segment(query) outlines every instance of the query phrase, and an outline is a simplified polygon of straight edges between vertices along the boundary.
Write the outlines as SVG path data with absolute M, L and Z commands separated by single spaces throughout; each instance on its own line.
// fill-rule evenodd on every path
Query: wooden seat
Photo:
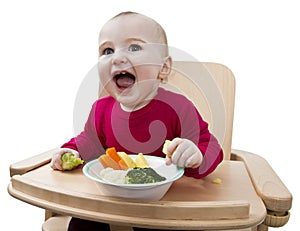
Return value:
M 280 227 L 287 223 L 290 215 L 289 211 L 292 204 L 292 195 L 265 159 L 258 155 L 244 151 L 231 149 L 232 130 L 234 110 L 235 88 L 235 81 L 233 73 L 225 65 L 213 63 L 187 62 L 174 62 L 174 67 L 167 84 L 162 84 L 162 87 L 184 94 L 193 101 L 203 117 L 209 124 L 211 131 L 218 139 L 224 151 L 225 159 L 221 165 L 209 176 L 204 179 L 197 180 L 184 177 L 175 182 L 161 202 L 152 203 L 148 214 L 142 215 L 129 208 L 142 209 L 149 208 L 148 204 L 126 202 L 126 210 L 121 206 L 124 202 L 113 199 L 109 199 L 98 196 L 98 192 L 91 183 L 86 180 L 79 169 L 63 176 L 59 171 L 49 171 L 49 164 L 53 151 L 49 151 L 11 165 L 10 171 L 12 178 L 12 182 L 9 186 L 9 193 L 16 198 L 47 209 L 43 230 L 65 230 L 69 221 L 69 217 L 58 214 L 69 214 L 72 207 L 72 200 L 80 198 L 85 201 L 80 208 L 73 208 L 72 214 L 77 214 L 82 217 L 93 220 L 104 221 L 111 223 L 111 230 L 131 230 L 130 225 L 132 224 L 143 227 L 158 227 L 168 229 L 204 229 L 211 230 L 215 229 L 238 230 L 267 230 L 269 226 L 274 227 Z M 178 211 L 184 211 L 179 219 L 175 214 L 170 213 L 161 217 L 156 217 L 156 211 L 163 209 L 170 211 L 177 206 Z M 186 190 L 198 190 L 199 194 L 195 193 L 193 197 L 182 201 L 178 195 L 184 194 Z M 62 188 L 59 182 L 60 177 L 69 178 L 70 185 Z M 54 194 L 54 199 L 46 200 L 45 193 L 49 196 L 53 192 L 53 188 L 59 188 Z M 41 176 L 50 183 L 46 185 L 36 179 Z M 212 183 L 215 178 L 220 178 L 223 183 L 217 184 Z M 193 180 L 197 181 L 197 186 L 190 188 L 189 184 Z M 100 90 L 99 97 L 104 96 L 107 92 Z M 94 208 L 98 203 L 106 208 Z M 78 181 L 84 184 L 80 189 L 77 185 Z M 198 215 L 188 212 L 196 210 Z M 69 199 L 64 194 L 71 195 Z M 123 208 L 125 213 L 119 210 Z

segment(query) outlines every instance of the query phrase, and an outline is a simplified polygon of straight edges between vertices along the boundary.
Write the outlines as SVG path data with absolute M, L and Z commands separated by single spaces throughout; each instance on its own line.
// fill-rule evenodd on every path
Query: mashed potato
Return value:
M 108 167 L 100 171 L 100 176 L 103 180 L 115 183 L 121 184 L 125 184 L 125 177 L 127 173 L 127 171 L 125 170 L 115 170 L 111 168 Z

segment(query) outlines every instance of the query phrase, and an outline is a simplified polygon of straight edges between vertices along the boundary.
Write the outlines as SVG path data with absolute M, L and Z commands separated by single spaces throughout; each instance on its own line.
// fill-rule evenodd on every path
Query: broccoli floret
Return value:
M 65 170 L 71 170 L 78 166 L 78 165 L 83 164 L 84 161 L 82 159 L 78 158 L 75 157 L 74 154 L 70 153 L 67 153 L 63 154 L 61 158 L 62 160 L 62 168 Z
M 166 180 L 166 178 L 158 174 L 154 169 L 150 168 L 135 168 L 128 171 L 125 177 L 125 183 L 128 184 L 142 184 L 159 182 L 165 180 Z
M 154 169 L 150 168 L 142 168 L 141 170 L 146 173 L 146 174 L 148 177 L 152 177 L 154 180 L 154 182 L 158 182 L 166 180 L 166 178 L 158 174 Z

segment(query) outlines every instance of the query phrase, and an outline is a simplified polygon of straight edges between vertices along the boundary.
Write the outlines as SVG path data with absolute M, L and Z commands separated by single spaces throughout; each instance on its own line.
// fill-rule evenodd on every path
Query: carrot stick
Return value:
M 106 155 L 103 155 L 99 157 L 99 161 L 100 161 L 104 168 L 108 167 L 112 168 L 116 170 L 121 170 L 121 168 L 119 164 L 117 163 L 119 162 L 114 161 L 110 156 Z
M 118 163 L 121 159 L 117 153 L 116 149 L 114 148 L 116 147 L 109 147 L 111 148 L 107 148 L 106 151 L 106 155 L 107 155 L 112 158 L 112 159 Z
M 105 157 L 104 156 L 106 155 L 101 155 L 98 159 L 102 165 L 104 167 L 102 168 L 107 168 L 108 166 L 105 160 L 104 161 Z
M 118 163 L 122 170 L 127 170 L 128 168 L 127 164 L 123 161 L 125 160 L 120 159 Z

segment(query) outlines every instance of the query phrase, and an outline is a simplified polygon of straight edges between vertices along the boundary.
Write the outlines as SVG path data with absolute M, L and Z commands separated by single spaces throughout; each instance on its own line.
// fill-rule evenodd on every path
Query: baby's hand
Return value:
M 197 146 L 191 141 L 187 139 L 179 138 L 174 138 L 170 143 L 167 148 L 166 162 L 168 166 L 170 163 L 176 164 L 181 167 L 194 168 L 199 167 L 203 160 L 203 156 L 201 152 Z M 171 156 L 171 158 L 169 154 L 173 154 Z
M 62 160 L 61 158 L 63 154 L 68 153 L 73 153 L 75 157 L 80 157 L 78 152 L 72 149 L 66 148 L 60 148 L 52 155 L 52 159 L 50 165 L 54 170 L 59 170 L 63 171 L 64 170 L 62 166 Z

